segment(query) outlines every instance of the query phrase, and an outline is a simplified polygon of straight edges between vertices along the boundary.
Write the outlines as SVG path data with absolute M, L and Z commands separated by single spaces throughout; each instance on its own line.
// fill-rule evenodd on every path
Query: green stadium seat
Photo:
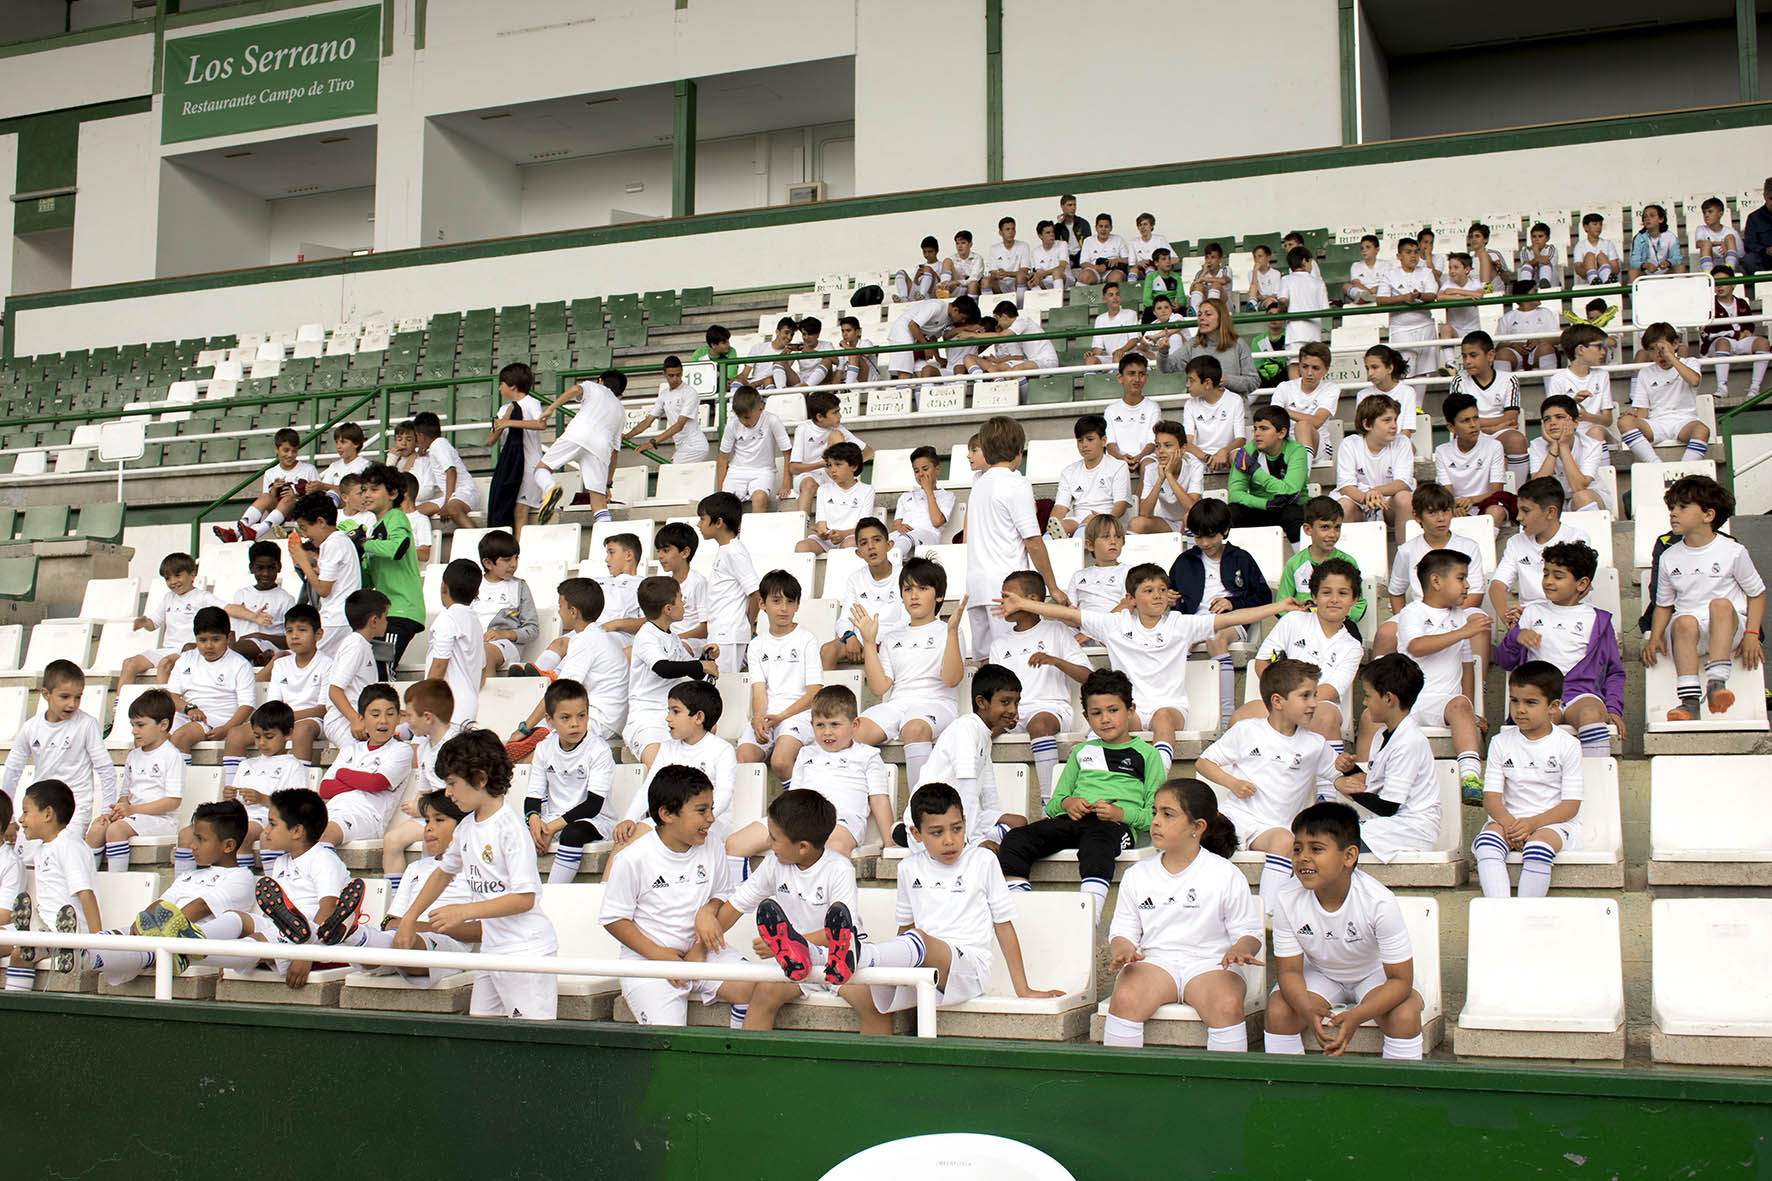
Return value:
M 15 601 L 29 601 L 35 598 L 38 559 L 34 556 L 7 559 L 0 563 L 0 599 Z
M 1068 305 L 1079 305 L 1091 308 L 1098 306 L 1103 302 L 1102 285 L 1079 285 L 1070 289 L 1066 301 Z
M 162 466 L 171 467 L 188 467 L 195 466 L 201 461 L 202 443 L 197 439 L 182 439 L 178 441 L 165 443 L 162 449 Z
M 419 369 L 422 380 L 429 381 L 446 380 L 454 376 L 455 365 L 453 356 L 447 357 L 427 357 Z
M 0 507 L 0 543 L 10 542 L 13 538 L 17 522 L 18 510 L 8 507 Z
M 1159 370 L 1152 370 L 1144 390 L 1145 397 L 1172 396 L 1186 393 L 1186 375 L 1182 372 L 1166 373 Z
M 1090 373 L 1085 375 L 1082 397 L 1085 400 L 1113 399 L 1119 398 L 1121 391 L 1119 385 L 1114 375 L 1106 373 Z
M 677 325 L 681 323 L 680 305 L 675 291 L 664 290 L 645 293 L 641 300 L 647 320 L 654 325 L 663 326 Z
M 119 544 L 122 538 L 125 514 L 125 506 L 119 503 L 105 504 L 90 504 L 81 507 L 74 535 L 82 539 L 109 544 Z
M 1027 386 L 1026 399 L 1027 404 L 1053 404 L 1073 401 L 1073 387 L 1072 378 L 1068 376 L 1051 376 L 1030 379 Z
M 647 343 L 647 330 L 642 320 L 636 316 L 632 318 L 623 317 L 612 320 L 611 340 L 615 348 L 641 348 Z
M 1072 305 L 1049 309 L 1046 314 L 1046 326 L 1048 330 L 1055 331 L 1069 329 L 1086 328 L 1090 323 L 1090 313 L 1087 307 L 1074 304 Z
M 538 335 L 566 334 L 567 328 L 566 304 L 562 301 L 535 305 L 534 312 L 535 330 Z
M 52 427 L 41 432 L 38 442 L 45 446 L 66 446 L 72 443 L 73 427 Z M 56 413 L 65 413 L 72 407 L 62 406 L 57 406 Z
M 573 327 L 581 336 L 588 332 L 600 332 L 604 325 L 604 313 L 603 302 L 600 296 L 572 301 L 570 308 Z
M 65 538 L 68 532 L 69 510 L 66 506 L 44 505 L 27 507 L 23 510 L 18 539 L 29 542 L 51 541 Z
M 680 307 L 706 308 L 713 304 L 713 287 L 684 288 L 680 293 L 679 300 Z
M 144 446 L 143 455 L 135 460 L 126 461 L 125 466 L 131 468 L 153 468 L 161 465 L 162 444 L 155 442 L 147 442 Z
M 231 463 L 236 462 L 240 457 L 239 453 L 240 443 L 238 438 L 212 438 L 204 440 L 202 447 L 202 462 L 206 464 Z
M 240 441 L 240 459 L 245 460 L 269 460 L 275 456 L 275 446 L 273 436 L 264 434 L 245 435 Z
M 464 348 L 464 354 L 457 363 L 457 375 L 464 377 L 482 377 L 491 375 L 496 364 L 486 353 L 467 354 Z M 528 347 L 525 343 L 525 354 Z

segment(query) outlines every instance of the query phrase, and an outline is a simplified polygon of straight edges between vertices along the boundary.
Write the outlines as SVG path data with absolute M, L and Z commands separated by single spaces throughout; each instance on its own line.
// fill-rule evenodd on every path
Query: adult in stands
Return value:
M 1222 371 L 1222 383 L 1226 391 L 1246 395 L 1259 388 L 1260 382 L 1248 344 L 1238 336 L 1226 304 L 1222 297 L 1203 300 L 1199 309 L 1196 334 L 1187 342 L 1182 360 L 1183 364 L 1196 358 L 1209 356 L 1218 360 Z
M 1772 177 L 1767 177 L 1763 184 L 1763 205 L 1747 215 L 1743 229 L 1743 241 L 1744 253 L 1741 263 L 1743 270 L 1748 273 L 1772 270 Z

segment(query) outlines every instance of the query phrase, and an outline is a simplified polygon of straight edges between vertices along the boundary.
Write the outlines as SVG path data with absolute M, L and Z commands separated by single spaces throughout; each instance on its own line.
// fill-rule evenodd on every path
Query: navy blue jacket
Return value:
M 1227 542 L 1222 552 L 1220 562 L 1220 576 L 1234 610 L 1268 604 L 1273 601 L 1271 591 L 1255 559 L 1248 551 Z M 1172 565 L 1169 576 L 1171 586 L 1181 598 L 1174 609 L 1185 614 L 1198 614 L 1206 608 L 1201 600 L 1205 586 L 1204 561 L 1198 549 L 1190 546 Z

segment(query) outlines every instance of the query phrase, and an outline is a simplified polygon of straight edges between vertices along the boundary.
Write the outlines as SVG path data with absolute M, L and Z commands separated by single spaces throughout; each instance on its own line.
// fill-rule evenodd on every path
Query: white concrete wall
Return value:
M 154 40 L 150 30 L 142 33 L 4 58 L 0 72 L 0 119 L 142 96 L 152 92 Z M 78 79 L 77 90 L 70 89 L 70 79 Z
M 671 210 L 672 184 L 671 150 L 665 146 L 530 166 L 521 169 L 521 219 L 518 232 L 526 234 L 611 224 L 614 210 L 620 209 L 655 217 L 668 217 Z M 642 192 L 627 193 L 628 184 L 644 185 Z
M 70 286 L 72 237 L 71 229 L 40 231 L 13 238 L 12 261 L 12 285 L 18 293 L 27 293 L 64 290 Z
M 157 265 L 159 275 L 179 275 L 264 265 L 270 225 L 269 201 L 166 160 L 160 163 L 160 188 Z
M 306 245 L 322 245 L 343 253 L 371 246 L 373 237 L 374 188 L 366 187 L 270 201 L 267 262 L 272 265 L 294 262 Z M 310 259 L 327 255 L 308 253 Z
M 79 130 L 77 174 L 79 189 L 76 205 L 71 276 L 74 287 L 81 287 L 133 281 L 155 274 L 159 198 L 158 113 L 150 111 L 135 115 L 83 122 Z
M 722 288 L 809 281 L 830 271 L 897 267 L 923 233 L 946 235 L 963 224 L 982 234 L 1005 212 L 1028 226 L 1056 209 L 1057 186 L 1047 197 L 673 237 L 181 294 L 18 311 L 15 327 L 16 350 L 21 354 L 224 332 L 275 329 L 313 320 L 415 315 L 516 302 L 534 302 L 664 286 L 710 285 Z M 1297 224 L 1375 223 L 1582 204 L 1593 199 L 1596 177 L 1619 196 L 1665 189 L 1668 174 L 1687 176 L 1687 187 L 1737 191 L 1759 182 L 1766 131 L 1752 127 L 1631 140 L 1628 151 L 1604 142 L 1488 154 L 1476 168 L 1468 157 L 1448 157 L 1189 184 L 1108 191 L 1078 190 L 1083 209 L 1107 209 L 1126 221 L 1148 208 L 1173 237 L 1267 232 Z
M 427 246 L 511 235 L 520 231 L 522 183 L 517 166 L 436 122 L 426 124 L 424 138 L 421 244 Z
M 856 0 L 855 55 L 855 188 L 860 195 L 943 185 L 978 183 L 987 180 L 984 57 L 984 0 Z
M 1089 169 L 1106 169 L 1331 145 L 1340 143 L 1337 6 L 1328 0 L 1265 0 L 1259 5 L 1174 4 L 1171 0 L 1108 0 L 1080 5 L 1068 0 L 1009 0 L 1003 17 L 1004 175 L 1010 179 Z M 939 44 L 943 59 L 964 64 L 975 59 L 965 42 L 950 47 L 944 35 Z M 1102 74 L 1094 85 L 1081 65 L 1086 55 L 1099 58 Z M 1144 86 L 1173 95 L 1171 102 L 1144 101 L 1137 97 Z M 1259 65 L 1250 60 L 1251 37 L 1270 50 Z M 925 30 L 916 38 L 924 51 L 930 46 Z M 965 13 L 972 5 L 945 5 Z

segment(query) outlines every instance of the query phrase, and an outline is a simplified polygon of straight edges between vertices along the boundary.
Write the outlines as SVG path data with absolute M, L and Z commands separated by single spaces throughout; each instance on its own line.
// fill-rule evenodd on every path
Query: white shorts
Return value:
M 769 469 L 741 468 L 728 468 L 725 478 L 721 486 L 721 491 L 737 496 L 742 500 L 747 500 L 753 495 L 760 492 L 766 496 L 773 496 L 776 489 L 776 473 Z
M 500 654 L 506 665 L 513 665 L 521 662 L 521 651 L 514 641 L 506 639 L 487 640 Z
M 1149 730 L 1151 726 L 1152 715 L 1156 710 L 1166 708 L 1175 710 L 1182 715 L 1183 723 L 1181 728 L 1185 730 L 1191 711 L 1190 701 L 1183 696 L 1155 706 L 1147 710 L 1135 699 L 1133 703 L 1133 711 L 1142 729 Z
M 1537 826 L 1533 831 L 1548 830 L 1557 834 L 1562 842 L 1559 853 L 1571 851 L 1579 846 L 1581 827 L 1579 818 L 1564 822 Z M 1492 822 L 1484 825 L 1484 831 L 1499 831 Z
M 371 805 L 355 803 L 350 797 L 364 793 L 353 792 L 332 798 L 328 803 L 328 819 L 339 826 L 341 833 L 340 843 L 344 844 L 356 841 L 372 841 L 379 842 L 386 832 L 387 820 Z
M 1709 660 L 1710 640 L 1709 634 L 1710 622 L 1708 611 L 1704 614 L 1688 611 L 1677 611 L 1670 623 L 1668 643 L 1671 649 L 1672 622 L 1684 617 L 1693 619 L 1696 623 L 1699 631 L 1698 649 L 1701 660 Z M 1744 624 L 1738 614 L 1732 653 L 1738 652 L 1744 636 Z
M 543 498 L 543 493 L 536 476 L 535 468 L 527 468 L 524 473 L 518 493 L 517 504 L 532 508 L 539 508 Z
M 180 655 L 183 650 L 178 648 L 164 647 L 143 651 L 140 655 L 152 665 L 157 666 L 160 662 L 168 657 Z
M 1362 979 L 1350 982 L 1332 979 L 1318 970 L 1307 960 L 1302 969 L 1305 986 L 1309 992 L 1322 998 L 1332 1006 L 1349 1006 L 1358 1004 L 1372 990 L 1384 984 L 1387 978 L 1381 965 Z M 1279 993 L 1277 984 L 1271 991 L 1270 995 Z
M 329 743 L 336 748 L 343 748 L 352 738 L 350 725 L 342 713 L 334 709 L 330 709 L 321 722 L 323 734 Z
M 932 728 L 932 740 L 940 736 L 958 717 L 958 707 L 952 698 L 926 698 L 914 702 L 898 699 L 882 702 L 863 712 L 860 718 L 874 723 L 883 731 L 887 742 L 898 742 L 904 725 L 914 720 L 925 720 Z
M 1444 713 L 1452 700 L 1465 697 L 1463 692 L 1447 695 L 1422 696 L 1418 699 L 1411 711 L 1411 715 L 1421 727 L 1443 727 L 1448 725 Z
M 468 1015 L 478 1017 L 502 1016 L 526 1020 L 554 1020 L 557 1012 L 558 978 L 549 974 L 510 972 L 477 972 L 474 977 Z
M 669 739 L 669 731 L 663 719 L 655 716 L 643 716 L 636 718 L 631 711 L 622 732 L 621 740 L 637 761 L 647 746 Z
M 1235 965 L 1228 969 L 1224 966 L 1220 957 L 1207 956 L 1191 957 L 1155 955 L 1148 956 L 1141 962 L 1153 965 L 1169 973 L 1175 985 L 1177 1002 L 1181 1002 L 1187 985 L 1196 977 L 1209 972 L 1229 970 L 1243 976 L 1243 965 Z
M 908 530 L 894 532 L 890 540 L 896 543 L 902 538 L 908 539 L 913 546 L 931 545 L 940 543 L 940 534 L 938 530 L 927 526 L 918 526 Z
M 832 481 L 826 470 L 822 467 L 811 471 L 803 472 L 794 477 L 796 490 L 808 481 L 814 482 L 815 488 L 831 485 Z
M 987 990 L 992 969 L 991 951 L 951 944 L 952 958 L 945 986 L 937 993 L 937 1006 L 942 1007 L 960 1004 L 983 994 Z M 883 1014 L 916 1007 L 916 988 L 909 986 L 872 986 L 871 991 L 875 1006 Z
M 622 995 L 638 1024 L 644 1025 L 681 1027 L 687 1024 L 689 1001 L 693 999 L 705 1005 L 718 1003 L 718 992 L 725 982 L 716 980 L 688 980 L 681 988 L 664 979 L 623 978 L 620 983 Z M 748 962 L 731 945 L 706 956 L 706 962 L 735 964 Z
M 583 486 L 587 491 L 602 495 L 608 487 L 611 475 L 610 462 L 614 447 L 602 447 L 563 435 L 549 446 L 544 454 L 542 464 L 557 473 L 570 463 L 576 463 L 580 470 Z
M 253 638 L 237 638 L 235 642 L 243 642 L 254 646 L 262 653 L 272 654 L 281 650 L 277 644 L 271 641 Z
M 261 833 L 268 823 L 269 811 L 269 805 L 244 805 L 249 825 L 256 824 L 260 827 Z
M 480 491 L 477 483 L 470 475 L 464 476 L 458 472 L 458 477 L 453 494 L 448 499 L 463 504 L 469 511 L 480 507 Z M 442 494 L 440 485 L 438 493 L 439 499 Z
M 1258 812 L 1250 806 L 1249 801 L 1242 800 L 1227 791 L 1219 800 L 1219 810 L 1236 828 L 1240 848 L 1248 849 L 1261 834 L 1274 829 L 1289 829 L 1290 818 L 1280 821 Z
M 1016 726 L 1010 733 L 1027 733 L 1027 722 L 1036 715 L 1043 713 L 1050 714 L 1057 720 L 1060 733 L 1069 732 L 1072 728 L 1074 721 L 1074 711 L 1070 702 L 1022 702 Z
M 1665 412 L 1649 414 L 1645 420 L 1656 443 L 1676 441 L 1680 432 L 1691 424 L 1698 421 L 1697 417 L 1689 413 L 1677 411 Z
M 804 746 L 814 741 L 809 710 L 805 710 L 780 721 L 767 738 L 759 737 L 748 720 L 739 746 L 750 745 L 763 750 L 765 754 L 770 753 L 778 740 L 785 737 L 796 739 Z
M 748 641 L 711 641 L 718 646 L 719 652 L 715 662 L 718 673 L 737 673 L 745 671 L 745 652 L 748 645 Z
M 1706 349 L 1707 355 L 1745 355 L 1754 353 L 1755 349 L 1754 341 L 1751 337 L 1719 337 L 1714 339 Z
M 913 352 L 908 350 L 903 352 L 884 353 L 875 355 L 877 363 L 885 373 L 914 373 L 918 367 Z M 908 329 L 891 328 L 887 334 L 884 344 L 910 346 L 915 343 L 909 335 Z
M 838 549 L 854 548 L 853 538 L 849 543 L 834 543 L 809 532 L 806 539 L 818 545 L 821 553 L 828 553 Z
M 140 814 L 127 817 L 124 822 L 134 829 L 136 835 L 147 838 L 162 837 L 176 837 L 179 828 L 177 810 L 169 812 L 156 814 Z

